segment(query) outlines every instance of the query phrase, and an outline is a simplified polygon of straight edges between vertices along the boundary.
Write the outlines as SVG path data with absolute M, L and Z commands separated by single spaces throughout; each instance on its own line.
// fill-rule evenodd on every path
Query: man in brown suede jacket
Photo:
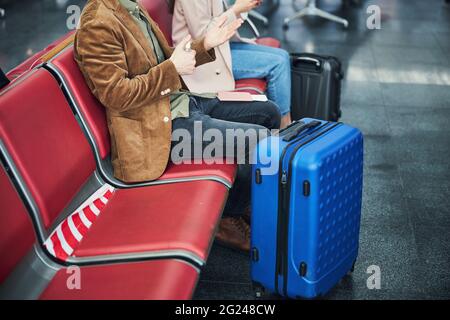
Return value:
M 157 25 L 140 5 L 133 0 L 89 0 L 83 11 L 75 39 L 75 58 L 92 92 L 106 108 L 112 148 L 112 160 L 115 176 L 126 182 L 137 182 L 157 179 L 165 170 L 173 144 L 172 132 L 177 129 L 184 129 L 193 133 L 195 122 L 201 122 L 204 130 L 215 128 L 224 134 L 227 129 L 273 129 L 279 126 L 280 117 L 277 107 L 270 102 L 222 102 L 212 96 L 200 96 L 189 92 L 179 75 L 192 74 L 196 66 L 213 61 L 215 57 L 214 48 L 231 38 L 243 21 L 239 20 L 227 25 L 224 20 L 209 31 L 204 38 L 193 41 L 188 36 L 175 48 L 170 47 Z M 250 164 L 240 165 L 237 181 L 231 191 L 224 213 L 226 217 L 220 223 L 217 239 L 224 244 L 248 251 L 250 245 L 248 224 L 240 217 L 249 205 L 250 173 Z M 192 140 L 192 144 L 198 143 L 204 148 L 206 142 Z

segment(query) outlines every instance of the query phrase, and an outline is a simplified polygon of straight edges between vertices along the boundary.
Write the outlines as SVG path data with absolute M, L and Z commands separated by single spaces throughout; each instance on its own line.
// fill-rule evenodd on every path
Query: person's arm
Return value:
M 205 36 L 208 30 L 212 28 L 216 25 L 219 18 L 225 16 L 226 18 L 226 25 L 238 19 L 235 13 L 231 8 L 218 17 L 214 17 L 212 13 L 208 4 L 212 0 L 176 0 L 176 10 L 181 10 L 190 33 L 193 38 L 201 38 Z M 174 41 L 178 43 L 182 39 L 178 39 L 176 33 L 174 36 Z
M 127 64 L 120 36 L 114 32 L 115 27 L 107 24 L 100 20 L 96 20 L 87 24 L 77 31 L 75 43 L 78 63 L 80 67 L 93 83 L 93 93 L 105 107 L 121 112 L 145 107 L 162 98 L 161 92 L 169 89 L 173 92 L 179 90 L 182 86 L 178 72 L 173 62 L 169 59 L 156 66 L 152 67 L 146 74 L 139 75 L 131 78 L 128 73 Z
M 213 61 L 216 59 L 215 51 L 214 48 L 206 48 L 205 43 L 205 38 L 203 37 L 200 39 L 198 39 L 192 42 L 191 47 L 191 49 L 195 51 L 196 53 L 195 60 L 196 58 L 196 67 Z

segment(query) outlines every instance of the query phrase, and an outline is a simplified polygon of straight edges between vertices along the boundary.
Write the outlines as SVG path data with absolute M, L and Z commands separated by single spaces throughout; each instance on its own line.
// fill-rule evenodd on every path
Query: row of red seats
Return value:
M 113 178 L 109 159 L 110 149 L 109 136 L 104 109 L 90 92 L 73 58 L 72 47 L 66 43 L 57 48 L 58 54 L 46 50 L 45 54 L 38 54 L 41 63 L 47 61 L 42 56 L 53 57 L 41 67 L 28 70 L 24 68 L 14 71 L 18 78 L 0 92 L 0 144 L 2 163 L 0 170 L 0 208 L 2 223 L 0 227 L 0 254 L 2 261 L 0 268 L 0 298 L 84 299 L 186 299 L 191 297 L 198 278 L 199 269 L 206 261 L 217 224 L 236 170 L 235 165 L 170 165 L 160 180 L 130 186 Z M 67 268 L 70 264 L 81 267 L 81 290 L 72 290 L 67 285 Z M 143 1 L 152 16 L 160 18 L 149 6 L 159 1 Z M 170 16 L 166 16 L 164 31 L 168 31 Z M 32 66 L 37 66 L 36 62 L 28 62 Z
M 99 202 L 85 203 L 87 199 L 106 183 L 97 170 L 93 150 L 56 79 L 48 70 L 39 67 L 0 92 L 0 140 L 3 162 L 1 209 L 2 218 L 1 231 L 2 282 L 12 282 L 30 274 L 26 268 L 37 264 L 44 268 L 48 264 L 59 271 L 46 283 L 42 274 L 34 274 L 18 294 L 21 298 L 91 298 L 114 297 L 129 298 L 127 292 L 141 292 L 140 298 L 190 298 L 198 275 L 197 270 L 206 260 L 226 198 L 228 187 L 232 184 L 235 167 L 230 165 L 215 166 L 214 170 L 204 165 L 196 165 L 184 171 L 181 167 L 173 166 L 167 170 L 166 176 L 176 176 L 177 179 L 159 180 L 156 185 L 122 188 L 111 185 L 112 194 L 104 205 Z M 116 272 L 130 272 L 126 279 L 134 278 L 133 268 L 140 268 L 131 261 L 146 261 L 147 278 L 168 280 L 138 291 L 131 286 L 140 280 L 131 281 L 124 287 L 125 279 L 115 276 Z M 64 280 L 64 265 L 79 265 L 87 288 L 98 288 L 94 290 L 68 290 Z M 94 267 L 86 265 L 99 265 L 108 264 L 100 271 L 104 276 L 97 281 L 94 277 L 85 277 Z M 30 216 L 24 216 L 23 204 L 17 201 L 19 193 Z M 108 280 L 103 292 L 97 284 L 103 279 Z M 154 272 L 152 266 L 168 265 L 165 269 Z M 117 289 L 121 288 L 122 296 L 109 288 L 117 283 Z M 33 287 L 34 283 L 44 290 L 37 295 Z M 75 233 L 84 234 L 82 240 L 74 241 Z M 30 232 L 30 217 L 37 239 Z M 182 284 L 191 277 L 189 290 Z M 179 274 L 172 272 L 178 268 L 184 271 Z M 147 261 L 164 258 L 164 262 Z M 56 248 L 67 253 L 62 256 Z M 112 269 L 110 278 L 106 270 Z M 177 288 L 184 292 L 181 297 Z M 18 191 L 14 193 L 13 184 Z M 102 123 L 95 123 L 99 128 Z M 16 223 L 18 228 L 11 228 Z M 137 271 L 136 276 L 143 275 Z

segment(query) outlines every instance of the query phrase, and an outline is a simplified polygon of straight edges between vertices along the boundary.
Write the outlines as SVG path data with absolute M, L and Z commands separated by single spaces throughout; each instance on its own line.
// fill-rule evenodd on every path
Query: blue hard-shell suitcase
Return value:
M 260 142 L 254 155 L 252 195 L 251 240 L 251 277 L 258 295 L 267 292 L 293 298 L 313 298 L 324 295 L 352 270 L 358 254 L 359 235 L 362 197 L 363 167 L 363 136 L 359 130 L 344 124 L 306 118 L 294 123 L 277 136 L 272 136 Z M 274 175 L 273 164 L 266 159 L 273 159 L 278 165 Z

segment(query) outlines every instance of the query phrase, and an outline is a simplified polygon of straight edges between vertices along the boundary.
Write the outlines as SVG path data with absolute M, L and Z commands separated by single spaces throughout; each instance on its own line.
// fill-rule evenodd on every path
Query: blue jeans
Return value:
M 233 70 L 235 80 L 251 78 L 266 78 L 268 83 L 267 92 L 268 98 L 275 103 L 279 107 L 281 115 L 285 115 L 290 112 L 291 100 L 291 81 L 290 58 L 288 52 L 282 49 L 259 45 L 248 44 L 246 43 L 230 42 L 231 50 Z
M 202 151 L 209 146 L 210 141 L 202 139 L 206 130 L 214 129 L 222 133 L 222 137 L 226 137 L 228 128 L 238 130 L 245 138 L 245 132 L 250 129 L 258 130 L 274 129 L 278 129 L 280 125 L 280 114 L 278 109 L 273 102 L 223 102 L 216 99 L 208 99 L 197 97 L 190 97 L 189 118 L 177 118 L 172 121 L 172 133 L 179 129 L 187 130 L 190 134 L 191 151 L 196 149 L 195 145 L 201 146 Z M 234 184 L 229 193 L 228 200 L 224 210 L 224 215 L 241 215 L 250 204 L 251 178 L 251 165 L 249 161 L 250 154 L 255 147 L 252 143 L 258 143 L 246 138 L 241 140 L 245 141 L 245 145 L 241 145 L 245 154 L 245 163 L 238 165 L 238 170 Z M 230 150 L 229 141 L 222 140 L 222 155 L 231 154 L 226 150 Z M 195 122 L 201 122 L 203 133 L 200 135 L 195 135 Z M 236 156 L 238 152 L 239 145 L 236 139 L 230 145 L 235 149 L 230 153 Z M 180 158 L 185 159 L 192 159 L 196 156 L 191 154 L 183 155 L 179 154 Z M 179 143 L 172 135 L 172 149 Z M 218 158 L 223 160 L 223 155 Z M 269 130 L 266 135 L 270 135 Z

